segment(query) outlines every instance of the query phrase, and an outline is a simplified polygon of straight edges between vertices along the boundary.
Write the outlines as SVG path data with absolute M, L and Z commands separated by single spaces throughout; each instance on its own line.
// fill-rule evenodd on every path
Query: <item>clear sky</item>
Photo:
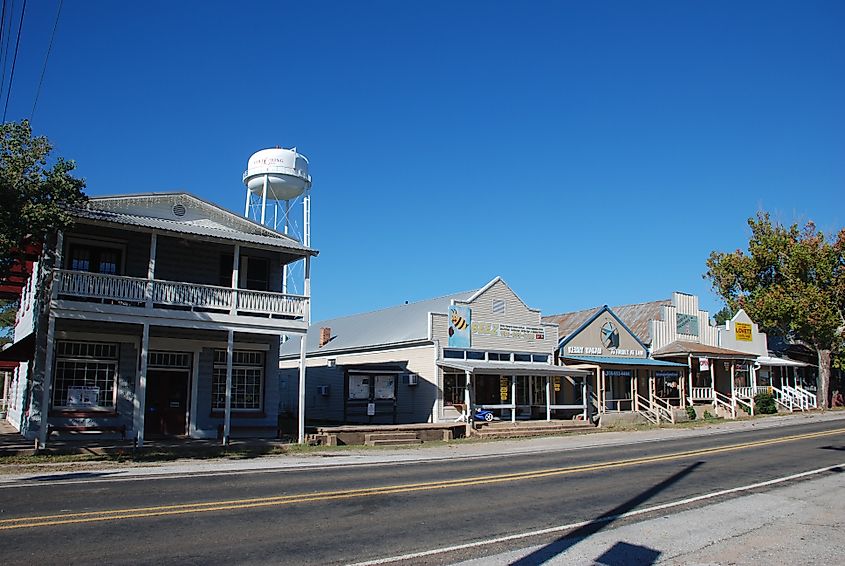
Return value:
M 252 152 L 268 146 L 295 146 L 310 158 L 313 180 L 313 245 L 321 251 L 313 267 L 314 318 L 318 320 L 479 287 L 500 274 L 527 303 L 550 314 L 605 304 L 620 304 L 665 298 L 675 289 L 700 295 L 712 314 L 721 305 L 702 277 L 710 250 L 732 251 L 748 242 L 747 218 L 763 208 L 783 222 L 812 220 L 829 232 L 845 225 L 842 202 L 845 181 L 845 2 L 837 1 L 395 2 L 127 2 L 65 0 L 33 122 L 34 130 L 51 138 L 58 154 L 75 160 L 91 195 L 180 189 L 242 213 L 244 190 L 240 177 Z M 7 119 L 30 117 L 59 0 L 28 1 Z

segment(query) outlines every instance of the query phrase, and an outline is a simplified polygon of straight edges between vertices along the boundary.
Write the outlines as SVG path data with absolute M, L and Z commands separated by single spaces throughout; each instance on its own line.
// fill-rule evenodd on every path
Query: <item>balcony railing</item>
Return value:
M 283 317 L 288 318 L 303 318 L 307 303 L 307 297 L 278 293 L 169 281 L 64 270 L 54 270 L 54 281 L 58 295 L 63 298 L 74 298 L 110 301 L 127 306 L 144 307 L 151 305 L 160 308 L 174 308 L 182 310 L 220 311 Z

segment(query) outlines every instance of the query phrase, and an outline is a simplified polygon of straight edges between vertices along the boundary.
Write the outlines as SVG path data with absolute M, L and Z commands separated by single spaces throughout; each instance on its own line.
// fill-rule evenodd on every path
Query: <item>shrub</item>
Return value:
M 773 414 L 777 413 L 777 407 L 773 396 L 769 393 L 760 393 L 754 397 L 755 407 L 755 411 L 760 414 Z
M 703 419 L 706 420 L 712 420 L 716 418 L 710 413 L 711 412 L 705 410 L 703 414 Z
M 690 420 L 694 420 L 698 417 L 693 406 L 687 406 L 686 408 L 686 412 L 689 419 Z

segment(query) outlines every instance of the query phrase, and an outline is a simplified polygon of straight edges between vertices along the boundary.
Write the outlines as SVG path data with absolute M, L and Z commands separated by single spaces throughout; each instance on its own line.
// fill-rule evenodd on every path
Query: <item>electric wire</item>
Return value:
M 12 0 L 9 13 L 9 24 L 6 30 L 6 39 L 5 46 L 2 47 L 2 61 L 0 61 L 0 67 L 2 67 L 2 73 L 0 73 L 0 100 L 2 100 L 5 85 L 6 69 L 8 61 L 8 55 L 12 26 L 12 21 L 14 13 L 15 4 L 15 0 Z
M 59 2 L 56 16 L 46 55 L 39 82 L 36 90 L 35 97 L 30 117 L 30 122 L 33 121 L 36 108 L 43 82 L 49 58 L 52 48 L 63 4 L 63 0 L 59 0 Z
M 18 30 L 14 54 L 11 68 L 9 84 L 7 91 L 6 103 L 5 101 L 2 123 L 6 123 L 7 112 L 12 90 L 14 74 L 19 47 L 22 29 L 24 22 L 27 0 L 24 0 Z

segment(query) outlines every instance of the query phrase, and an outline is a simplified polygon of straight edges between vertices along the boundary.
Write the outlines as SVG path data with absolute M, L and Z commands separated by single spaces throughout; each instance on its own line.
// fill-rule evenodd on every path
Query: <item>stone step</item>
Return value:
M 594 428 L 591 424 L 587 423 L 581 424 L 532 427 L 527 426 L 515 427 L 511 427 L 483 428 L 475 432 L 476 436 L 482 438 L 511 438 L 531 436 L 536 436 L 553 435 L 588 430 Z
M 391 431 L 389 432 L 381 432 L 365 433 L 365 440 L 393 440 L 414 439 L 418 438 L 416 432 Z
M 405 438 L 401 439 L 385 439 L 367 440 L 363 443 L 368 446 L 394 446 L 417 445 L 422 444 L 422 440 L 415 438 Z

